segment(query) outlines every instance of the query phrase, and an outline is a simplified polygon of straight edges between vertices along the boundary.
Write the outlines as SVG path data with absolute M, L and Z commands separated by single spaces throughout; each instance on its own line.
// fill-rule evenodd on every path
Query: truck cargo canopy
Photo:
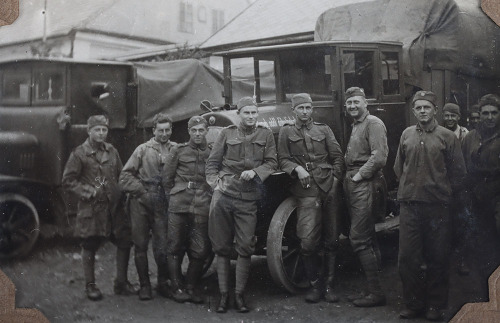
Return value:
M 481 11 L 478 0 L 377 0 L 332 8 L 320 15 L 316 24 L 314 41 L 326 41 L 330 40 L 360 42 L 365 41 L 398 41 L 403 43 L 405 74 L 410 84 L 421 86 L 421 74 L 424 69 L 446 69 L 470 76 L 484 78 L 496 78 L 500 73 L 500 28 Z
M 215 106 L 223 106 L 225 102 L 223 95 L 223 73 L 196 59 L 186 59 L 184 60 L 143 63 L 134 63 L 137 72 L 138 86 L 138 107 L 137 118 L 139 127 L 151 127 L 154 115 L 160 112 L 168 113 L 174 122 L 183 120 L 207 112 L 200 109 L 201 100 L 208 100 Z M 253 65 L 245 68 L 232 78 L 232 95 L 238 99 L 243 96 L 252 94 L 254 90 Z M 266 85 L 266 93 L 270 91 L 271 85 Z

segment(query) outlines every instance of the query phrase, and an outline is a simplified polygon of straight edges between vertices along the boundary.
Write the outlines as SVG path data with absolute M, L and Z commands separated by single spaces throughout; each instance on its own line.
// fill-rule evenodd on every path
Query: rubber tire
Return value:
M 300 240 L 295 236 L 296 228 L 294 222 L 296 214 L 295 211 L 297 203 L 293 197 L 289 197 L 282 202 L 276 210 L 270 224 L 267 237 L 267 262 L 270 273 L 275 283 L 284 288 L 291 293 L 296 294 L 301 293 L 308 289 L 310 285 L 306 278 L 302 263 L 300 257 Z M 283 242 L 289 240 L 292 244 L 292 249 L 284 250 Z M 288 272 L 295 267 L 298 279 L 294 280 Z M 284 262 L 284 254 L 287 259 L 287 263 Z M 292 264 L 293 268 L 287 268 Z
M 0 259 L 10 259 L 24 256 L 30 252 L 38 238 L 40 231 L 40 222 L 38 213 L 32 202 L 26 197 L 17 193 L 0 193 L 0 205 L 10 202 L 18 203 L 23 205 L 25 211 L 30 212 L 26 215 L 30 225 L 29 228 L 23 227 L 24 236 L 28 239 L 18 247 L 12 250 L 4 251 L 0 250 Z M 0 234 L 2 235 L 6 234 L 1 230 L 7 229 L 4 226 L 3 214 L 0 214 Z M 13 219 L 15 214 L 12 214 L 8 216 Z M 0 207 L 0 213 L 4 209 Z M 13 211 L 17 211 L 16 207 Z M 19 230 L 13 232 L 19 232 Z M 0 239 L 3 238 L 1 235 Z

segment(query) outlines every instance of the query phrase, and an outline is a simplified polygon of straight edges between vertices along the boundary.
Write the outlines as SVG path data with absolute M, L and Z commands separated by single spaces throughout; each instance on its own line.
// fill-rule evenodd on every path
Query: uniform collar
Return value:
M 248 135 L 253 133 L 254 132 L 255 132 L 257 125 L 249 127 L 242 124 L 244 123 L 240 122 L 240 125 L 239 123 L 238 128 L 243 134 Z
M 304 122 L 298 119 L 297 118 L 295 122 L 295 126 L 297 129 L 301 129 L 304 125 L 309 131 L 312 128 L 313 124 L 313 120 L 314 119 L 310 118 L 305 122 Z
M 155 149 L 159 151 L 161 150 L 161 146 L 162 144 L 156 141 L 154 137 L 147 142 L 146 143 L 147 146 Z M 169 147 L 171 144 L 170 140 L 164 145 L 167 147 Z
M 86 155 L 91 155 L 96 153 L 98 151 L 92 147 L 90 143 L 90 138 L 87 138 L 85 142 L 84 142 L 82 146 Z M 101 146 L 102 150 L 105 151 L 109 151 L 110 144 L 105 142 L 103 142 L 103 143 Z
M 432 132 L 437 128 L 438 124 L 438 123 L 435 118 L 434 120 L 433 118 L 431 126 L 430 124 L 428 128 L 429 129 L 424 130 L 421 126 L 420 123 L 417 122 L 416 127 L 417 130 L 428 132 Z
M 353 124 L 360 123 L 361 123 L 366 119 L 369 114 L 369 113 L 368 109 L 359 119 L 354 119 Z
M 195 143 L 192 139 L 190 139 L 189 144 L 190 147 L 194 149 L 196 149 L 205 150 L 207 146 L 207 142 L 205 137 L 202 142 L 199 145 Z

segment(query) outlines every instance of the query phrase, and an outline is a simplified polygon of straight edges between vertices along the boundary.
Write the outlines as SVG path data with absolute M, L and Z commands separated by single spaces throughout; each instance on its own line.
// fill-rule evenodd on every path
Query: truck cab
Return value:
M 254 96 L 259 107 L 259 123 L 271 128 L 276 135 L 283 124 L 294 120 L 291 108 L 291 98 L 295 93 L 308 92 L 313 100 L 314 112 L 313 117 L 315 121 L 324 123 L 330 126 L 344 151 L 350 135 L 352 120 L 346 115 L 344 93 L 347 88 L 357 86 L 364 89 L 368 100 L 370 113 L 382 119 L 388 131 L 389 157 L 385 173 L 390 189 L 395 188 L 395 177 L 390 166 L 394 161 L 400 136 L 406 126 L 408 117 L 405 107 L 405 97 L 402 60 L 402 44 L 397 42 L 359 43 L 328 41 L 247 48 L 215 53 L 214 55 L 222 57 L 224 74 L 224 96 L 226 105 L 220 110 L 231 110 L 241 96 Z M 209 121 L 211 125 L 226 126 L 232 122 L 228 119 L 234 112 L 227 111 L 223 113 L 214 113 Z
M 108 139 L 120 152 L 123 158 L 128 157 L 134 147 L 131 133 L 135 130 L 136 102 L 134 98 L 134 71 L 131 64 L 93 61 L 78 61 L 61 58 L 31 58 L 0 62 L 0 258 L 9 258 L 24 254 L 31 249 L 38 236 L 40 219 L 50 223 L 59 224 L 59 228 L 68 228 L 68 214 L 76 211 L 76 198 L 66 195 L 61 186 L 62 174 L 67 160 L 72 150 L 87 138 L 87 120 L 90 115 L 105 114 L 110 117 L 110 131 Z
M 224 74 L 224 106 L 213 107 L 207 102 L 202 102 L 201 108 L 211 111 L 204 115 L 209 124 L 209 141 L 215 139 L 221 128 L 238 122 L 235 104 L 242 96 L 254 97 L 259 108 L 258 123 L 272 129 L 276 139 L 280 129 L 284 124 L 294 122 L 294 115 L 291 109 L 291 99 L 294 94 L 308 92 L 313 100 L 313 117 L 315 121 L 327 124 L 332 129 L 344 152 L 349 140 L 352 120 L 346 113 L 344 93 L 347 88 L 354 86 L 365 88 L 370 113 L 379 117 L 384 121 L 388 133 L 389 157 L 385 171 L 387 182 L 382 179 L 374 181 L 377 190 L 373 205 L 377 231 L 395 229 L 398 224 L 398 217 L 388 216 L 387 191 L 397 187 L 392 167 L 401 134 L 405 127 L 407 118 L 402 63 L 402 44 L 395 42 L 359 43 L 328 41 L 236 49 L 214 54 L 222 58 Z M 290 186 L 291 177 L 279 171 L 265 181 L 265 197 L 260 203 L 256 232 L 257 240 L 256 253 L 265 251 L 270 272 L 275 282 L 291 292 L 298 292 L 308 287 L 300 254 L 300 240 L 296 235 L 296 200 L 284 189 Z M 348 236 L 347 224 L 342 232 Z M 346 208 L 342 214 L 347 216 Z M 342 222 L 348 223 L 347 217 Z

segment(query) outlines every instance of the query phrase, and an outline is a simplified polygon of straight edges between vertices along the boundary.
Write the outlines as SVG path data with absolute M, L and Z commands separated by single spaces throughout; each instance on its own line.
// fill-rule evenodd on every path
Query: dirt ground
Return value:
M 190 303 L 180 304 L 155 294 L 153 301 L 139 301 L 136 296 L 117 296 L 113 295 L 114 261 L 115 247 L 110 243 L 106 243 L 98 252 L 96 263 L 96 271 L 97 283 L 104 295 L 104 300 L 97 302 L 88 301 L 83 292 L 84 284 L 79 245 L 74 241 L 65 239 L 53 239 L 39 241 L 36 248 L 27 258 L 1 263 L 0 268 L 16 285 L 16 307 L 37 308 L 52 322 L 232 322 L 399 322 L 399 312 L 402 308 L 401 285 L 397 269 L 397 232 L 379 236 L 383 258 L 382 284 L 386 291 L 388 299 L 388 306 L 373 308 L 357 308 L 347 301 L 346 296 L 363 288 L 365 282 L 357 262 L 347 244 L 343 247 L 338 265 L 337 288 L 341 301 L 335 305 L 323 302 L 316 304 L 306 304 L 303 299 L 303 295 L 292 295 L 275 285 L 269 273 L 265 257 L 253 257 L 251 274 L 246 295 L 247 303 L 252 309 L 250 313 L 240 314 L 233 310 L 223 314 L 214 313 L 218 297 L 216 275 L 212 267 L 202 281 L 205 303 L 201 305 L 195 305 Z M 445 318 L 449 320 L 465 302 L 487 301 L 486 281 L 480 278 L 481 266 L 472 265 L 472 273 L 467 276 L 458 276 L 454 267 L 457 258 L 454 253 L 451 275 L 450 302 Z M 129 280 L 137 284 L 137 275 L 131 258 L 129 269 Z M 156 282 L 156 269 L 150 253 L 150 268 L 153 286 Z M 411 322 L 419 322 L 425 320 L 415 320 Z

